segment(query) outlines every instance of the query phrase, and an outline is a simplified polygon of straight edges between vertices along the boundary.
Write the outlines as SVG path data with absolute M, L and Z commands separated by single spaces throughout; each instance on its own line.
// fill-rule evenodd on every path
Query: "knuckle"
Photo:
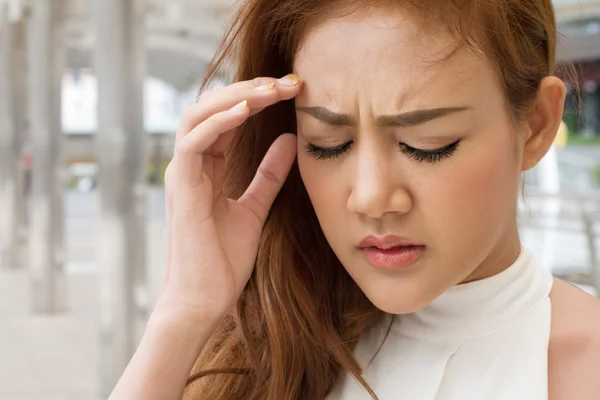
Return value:
M 175 149 L 175 153 L 177 157 L 187 158 L 188 157 L 194 154 L 194 149 L 189 141 L 184 138 L 183 138 L 176 144 Z
M 182 113 L 182 120 L 184 120 L 184 121 L 192 119 L 193 117 L 197 112 L 197 105 L 193 105 L 185 108 Z
M 226 115 L 223 113 L 218 113 L 212 115 L 203 122 L 203 125 L 207 126 L 212 129 L 218 126 L 223 123 L 226 119 Z
M 260 223 L 264 223 L 265 222 L 265 218 L 259 210 L 265 210 L 267 209 L 263 203 L 254 195 L 250 193 L 246 195 L 246 202 L 250 203 L 250 205 L 249 209 L 254 216 Z
M 206 100 L 212 96 L 214 92 L 214 89 L 208 89 L 203 91 L 198 95 L 197 100 L 198 104 L 199 103 Z
M 173 172 L 173 162 L 170 162 L 167 166 L 165 170 L 164 179 L 165 186 L 169 186 L 172 182 L 173 176 L 172 178 Z
M 264 179 L 271 183 L 278 185 L 282 184 L 281 183 L 280 179 L 272 172 L 269 170 L 265 168 L 261 168 L 257 171 L 264 177 Z
M 252 79 L 252 84 L 254 87 L 258 87 L 264 84 L 264 79 L 259 77 Z
M 229 89 L 230 94 L 231 98 L 236 100 L 242 96 L 243 94 L 243 93 L 239 88 L 235 86 L 231 86 Z

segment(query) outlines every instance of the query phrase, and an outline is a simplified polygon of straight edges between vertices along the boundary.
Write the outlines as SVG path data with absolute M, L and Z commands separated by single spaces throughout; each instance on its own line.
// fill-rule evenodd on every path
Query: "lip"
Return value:
M 419 246 L 419 244 L 412 241 L 408 239 L 392 235 L 388 235 L 383 237 L 378 237 L 370 235 L 366 237 L 360 242 L 359 246 L 362 250 L 362 248 L 372 247 L 376 247 L 380 249 L 390 249 L 394 247 L 405 246 Z
M 408 239 L 390 235 L 383 237 L 368 236 L 359 243 L 359 249 L 367 262 L 376 268 L 385 269 L 402 269 L 410 267 L 414 264 L 422 257 L 425 250 L 425 246 L 414 242 Z

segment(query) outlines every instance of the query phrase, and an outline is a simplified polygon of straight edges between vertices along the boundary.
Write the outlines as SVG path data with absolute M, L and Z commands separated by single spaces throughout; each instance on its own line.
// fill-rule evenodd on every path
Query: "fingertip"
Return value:
M 292 140 L 297 141 L 297 135 L 293 133 L 289 132 L 279 135 L 283 138 L 290 138 L 284 140 Z
M 287 100 L 292 98 L 298 95 L 300 92 L 303 86 L 303 82 L 299 81 L 296 85 L 291 86 L 279 84 L 277 86 L 282 97 L 282 99 Z
M 248 102 L 247 100 L 243 100 L 230 109 L 229 111 L 233 113 L 242 113 L 249 110 L 248 107 Z
M 281 86 L 296 87 L 301 82 L 299 76 L 295 73 L 291 73 L 277 80 L 278 84 L 283 85 Z
M 297 147 L 297 142 L 298 140 L 296 135 L 292 133 L 282 133 L 276 140 L 276 142 L 282 142 L 282 145 L 288 148 L 293 148 L 295 152 Z

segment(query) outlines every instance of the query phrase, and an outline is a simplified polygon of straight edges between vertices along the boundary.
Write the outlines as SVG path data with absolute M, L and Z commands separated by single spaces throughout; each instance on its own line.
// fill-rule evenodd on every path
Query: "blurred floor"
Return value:
M 95 263 L 96 219 L 99 209 L 98 193 L 67 192 L 65 200 L 67 219 L 65 237 L 67 248 L 67 284 L 68 312 L 55 316 L 32 315 L 30 311 L 31 285 L 26 271 L 12 271 L 0 269 L 0 365 L 0 400 L 101 400 L 97 396 L 99 385 L 98 373 L 99 323 L 98 277 Z M 150 189 L 148 195 L 148 260 L 150 271 L 151 291 L 159 287 L 165 254 L 164 237 L 164 192 L 160 189 Z
M 12 272 L 2 271 L 0 275 L 0 313 L 1 317 L 0 332 L 0 400 L 98 400 L 97 394 L 98 336 L 98 313 L 97 278 L 93 275 L 68 275 L 69 313 L 55 316 L 30 315 L 30 285 L 26 272 Z

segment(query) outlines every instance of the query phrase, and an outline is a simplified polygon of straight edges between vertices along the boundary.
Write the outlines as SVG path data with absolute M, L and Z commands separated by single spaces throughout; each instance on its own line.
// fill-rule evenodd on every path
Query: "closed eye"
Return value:
M 460 140 L 442 148 L 434 150 L 424 150 L 411 147 L 404 143 L 400 143 L 400 148 L 402 152 L 412 159 L 419 162 L 431 163 L 435 163 L 452 156 L 457 149 L 459 144 L 460 144 Z
M 308 154 L 318 160 L 329 159 L 334 159 L 340 157 L 344 153 L 349 150 L 351 145 L 354 142 L 350 141 L 338 146 L 331 148 L 327 148 L 319 147 L 310 143 L 305 146 L 305 149 Z
M 411 159 L 418 162 L 428 163 L 432 164 L 443 160 L 453 155 L 457 149 L 461 140 L 457 140 L 456 142 L 438 149 L 432 150 L 425 150 L 412 147 L 404 143 L 399 143 L 401 152 L 408 156 Z M 349 151 L 353 142 L 350 141 L 338 146 L 329 148 L 320 147 L 309 143 L 304 147 L 307 154 L 318 160 L 330 159 L 334 159 L 338 158 L 348 151 Z

